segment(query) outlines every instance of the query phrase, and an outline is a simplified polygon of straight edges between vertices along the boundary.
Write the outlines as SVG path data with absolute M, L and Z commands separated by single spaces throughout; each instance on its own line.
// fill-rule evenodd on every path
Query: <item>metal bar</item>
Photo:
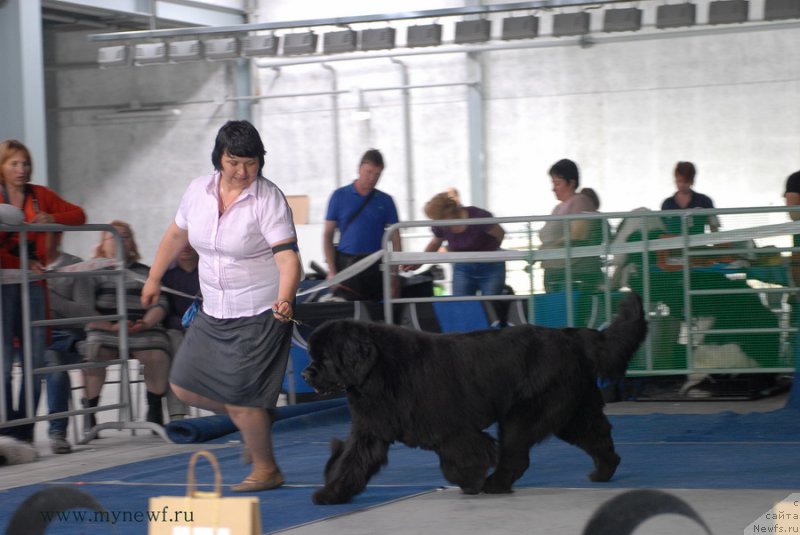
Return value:
M 32 346 L 30 290 L 27 267 L 30 261 L 28 248 L 27 231 L 23 229 L 19 235 L 20 257 L 20 264 L 22 269 L 21 294 L 22 336 L 23 351 L 22 355 L 23 383 L 25 387 L 25 413 L 34 418 L 35 414 L 34 391 L 34 378 L 32 373 L 34 369 L 32 353 Z
M 411 88 L 407 65 L 393 57 L 391 61 L 400 68 L 401 80 L 403 138 L 405 166 L 407 205 L 407 217 L 412 218 L 415 214 L 415 203 L 414 172 L 413 166 L 414 162 L 413 152 L 412 129 L 412 121 L 410 95 L 409 89 Z
M 30 320 L 30 294 L 28 285 L 33 281 L 60 276 L 82 276 L 73 272 L 55 272 L 47 274 L 29 274 L 28 269 L 12 270 L 5 269 L 0 272 L 0 283 L 21 284 L 21 306 L 23 330 L 23 379 L 26 389 L 25 404 L 29 417 L 8 421 L 5 383 L 8 378 L 4 372 L 5 366 L 0 371 L 0 395 L 0 428 L 10 427 L 48 420 L 63 416 L 83 415 L 108 410 L 119 409 L 122 413 L 122 421 L 100 424 L 84 437 L 81 443 L 88 443 L 100 429 L 151 429 L 167 442 L 172 442 L 161 427 L 156 424 L 132 421 L 128 364 L 129 350 L 127 335 L 127 311 L 125 306 L 124 269 L 122 242 L 115 228 L 110 225 L 89 224 L 76 227 L 56 224 L 43 224 L 36 227 L 37 232 L 90 231 L 106 231 L 112 233 L 117 243 L 117 266 L 115 271 L 106 271 L 107 275 L 117 277 L 117 308 L 122 314 L 93 317 L 88 319 L 117 319 L 121 322 L 119 336 L 119 359 L 97 362 L 84 362 L 71 365 L 33 367 L 31 329 L 65 324 L 64 320 Z M 95 408 L 75 409 L 58 414 L 36 416 L 33 404 L 33 384 L 43 375 L 52 371 L 107 367 L 120 363 L 119 403 L 99 406 Z M 19 232 L 21 241 L 20 248 L 20 258 L 23 265 L 28 263 L 28 254 L 26 232 L 30 225 L 0 225 L 3 232 Z M 11 271 L 19 271 L 18 278 L 7 274 Z M 3 353 L 3 359 L 12 357 Z M 68 322 L 73 323 L 78 319 L 72 318 Z
M 331 73 L 331 93 L 332 115 L 332 128 L 334 161 L 334 178 L 337 189 L 342 185 L 341 142 L 340 135 L 340 115 L 339 94 L 341 94 L 338 87 L 338 74 L 336 70 L 325 62 L 320 65 Z

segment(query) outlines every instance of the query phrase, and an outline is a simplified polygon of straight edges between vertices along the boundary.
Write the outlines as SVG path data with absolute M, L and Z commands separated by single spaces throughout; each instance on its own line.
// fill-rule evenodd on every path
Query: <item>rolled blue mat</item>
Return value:
M 236 427 L 227 415 L 215 415 L 209 416 L 172 421 L 165 426 L 166 435 L 174 442 L 181 444 L 207 442 L 238 431 Z M 337 398 L 335 399 L 305 403 L 295 405 L 280 407 L 275 411 L 275 421 L 288 419 L 294 417 L 338 407 L 346 405 L 346 398 Z
M 167 435 L 173 442 L 183 444 L 205 442 L 237 431 L 237 429 L 231 420 L 227 415 L 215 415 L 209 416 L 172 421 L 165 426 L 165 430 Z

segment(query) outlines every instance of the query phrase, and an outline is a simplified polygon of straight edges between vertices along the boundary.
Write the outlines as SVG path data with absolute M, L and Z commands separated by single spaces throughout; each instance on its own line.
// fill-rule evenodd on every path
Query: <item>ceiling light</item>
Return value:
M 198 60 L 202 58 L 202 48 L 199 40 L 186 40 L 182 41 L 173 41 L 168 44 L 168 56 L 171 61 L 181 61 Z
M 534 38 L 538 36 L 539 24 L 539 19 L 535 16 L 521 16 L 519 17 L 510 17 L 503 19 L 502 34 L 502 39 L 506 40 Z
M 361 38 L 360 45 L 361 50 L 372 50 L 389 49 L 394 48 L 395 44 L 396 30 L 390 27 L 385 28 L 361 30 L 360 34 Z
M 126 66 L 128 63 L 128 48 L 125 44 L 116 46 L 102 47 L 98 49 L 98 62 L 101 67 L 112 66 Z
M 742 23 L 748 20 L 749 3 L 748 0 L 716 0 L 709 3 L 709 16 L 708 23 L 712 25 L 716 24 L 737 23 Z
M 442 26 L 439 24 L 431 24 L 429 25 L 421 25 L 409 26 L 407 29 L 407 47 L 437 46 L 441 44 L 441 40 Z
M 245 56 L 275 56 L 278 50 L 279 38 L 273 34 L 267 35 L 251 35 L 247 36 L 242 39 L 242 54 Z
M 660 29 L 689 26 L 694 26 L 696 17 L 696 5 L 691 3 L 678 4 L 662 5 L 657 7 L 656 27 Z
M 349 29 L 345 30 L 325 33 L 323 37 L 323 49 L 326 54 L 333 53 L 351 52 L 356 50 L 357 40 L 357 32 Z
M 800 18 L 800 1 L 796 0 L 766 0 L 764 7 L 764 20 L 778 20 L 796 18 Z
M 211 39 L 204 40 L 203 45 L 206 58 L 214 60 L 234 59 L 239 57 L 239 41 L 234 37 L 227 38 Z
M 484 19 L 479 19 L 475 20 L 468 20 L 455 22 L 455 43 L 460 44 L 482 42 L 488 41 L 491 36 L 491 21 Z
M 641 30 L 642 10 L 637 8 L 620 8 L 618 9 L 608 9 L 604 11 L 603 32 L 634 31 Z
M 141 44 L 136 44 L 134 48 L 134 64 L 140 64 L 165 63 L 167 60 L 167 48 L 165 43 L 143 43 Z
M 590 26 L 590 14 L 586 11 L 577 13 L 563 13 L 555 14 L 553 18 L 553 29 L 552 34 L 557 37 L 566 36 L 574 36 L 583 35 L 589 32 Z
M 310 31 L 309 32 L 299 33 L 292 33 L 284 35 L 283 40 L 283 53 L 287 55 L 310 54 L 316 52 L 318 36 L 314 32 Z

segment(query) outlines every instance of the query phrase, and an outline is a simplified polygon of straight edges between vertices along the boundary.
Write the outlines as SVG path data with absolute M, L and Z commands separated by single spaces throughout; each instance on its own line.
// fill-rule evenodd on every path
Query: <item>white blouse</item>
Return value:
M 279 273 L 270 245 L 296 237 L 291 210 L 282 192 L 274 183 L 260 176 L 219 216 L 218 183 L 220 176 L 218 172 L 193 180 L 183 195 L 175 220 L 176 226 L 188 231 L 189 241 L 199 255 L 199 276 L 203 302 L 203 312 L 215 318 L 222 319 L 254 316 L 270 308 L 278 296 Z

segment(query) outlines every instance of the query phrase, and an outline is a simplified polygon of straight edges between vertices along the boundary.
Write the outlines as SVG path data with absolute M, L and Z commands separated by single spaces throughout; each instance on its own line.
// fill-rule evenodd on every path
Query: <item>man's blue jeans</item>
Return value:
M 48 366 L 72 364 L 80 362 L 82 358 L 75 348 L 75 343 L 85 338 L 85 332 L 81 329 L 58 329 L 51 332 L 51 342 L 46 353 Z M 49 372 L 46 379 L 48 406 L 48 414 L 63 412 L 69 410 L 69 401 L 71 393 L 71 385 L 68 371 Z M 68 417 L 49 420 L 49 434 L 67 434 Z

